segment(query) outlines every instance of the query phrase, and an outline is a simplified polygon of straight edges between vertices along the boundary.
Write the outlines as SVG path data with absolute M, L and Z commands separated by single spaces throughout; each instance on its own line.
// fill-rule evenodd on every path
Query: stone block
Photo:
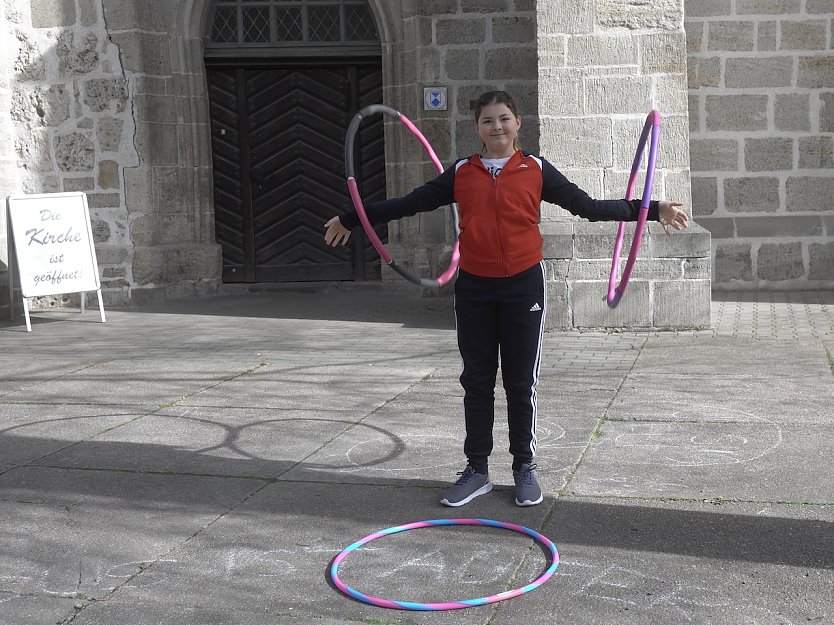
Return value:
M 748 177 L 746 178 L 728 178 L 724 180 L 724 205 L 726 210 L 731 213 L 750 212 L 775 212 L 780 208 L 779 179 L 772 177 Z
M 86 80 L 84 84 L 84 102 L 93 113 L 100 113 L 105 111 L 114 112 L 124 112 L 128 101 L 128 90 L 126 80 L 120 77 L 113 78 L 97 78 Z
M 648 251 L 651 258 L 661 259 L 666 258 L 688 258 L 709 257 L 711 252 L 711 239 L 710 232 L 697 223 L 691 222 L 686 230 L 676 231 L 670 227 L 668 236 L 660 223 L 653 222 L 646 225 L 649 233 L 648 242 Z
M 571 315 L 571 308 L 568 296 L 568 286 L 564 279 L 558 280 L 553 280 L 549 279 L 546 285 L 547 293 L 547 311 L 545 319 L 545 331 L 563 331 L 571 329 L 573 326 Z
M 780 21 L 781 33 L 781 50 L 822 50 L 826 49 L 827 30 L 828 20 L 815 19 L 817 20 L 784 20 Z
M 134 283 L 139 286 L 169 284 L 184 280 L 215 279 L 220 275 L 221 269 L 222 255 L 220 246 L 216 244 L 183 243 L 148 247 L 138 247 L 134 248 L 133 271 Z
M 798 69 L 796 87 L 803 88 L 817 89 L 834 87 L 834 56 L 828 55 L 824 56 L 820 55 L 799 57 L 798 62 Z
M 710 234 L 712 239 L 731 239 L 735 238 L 735 222 L 733 218 L 711 217 L 699 217 L 696 222 L 711 233 Z
M 704 46 L 706 22 L 687 19 L 684 23 L 684 27 L 686 38 L 686 50 L 688 54 L 697 53 L 702 51 Z M 689 5 L 687 4 L 686 12 L 689 19 L 690 16 Z M 692 57 L 690 57 L 689 62 L 692 63 Z
M 594 31 L 596 20 L 596 12 L 594 4 L 590 3 L 585 0 L 539 0 L 537 7 L 538 11 L 537 16 L 539 35 L 560 35 L 584 33 L 589 33 Z
M 637 67 L 640 61 L 638 39 L 633 36 L 603 32 L 599 34 L 579 35 L 568 38 L 566 42 L 566 62 L 568 66 L 580 68 L 626 65 Z
M 443 54 L 443 72 L 445 76 L 451 80 L 463 80 L 468 77 L 481 75 L 481 52 L 476 48 L 447 48 Z
M 774 21 L 767 21 L 763 20 L 758 23 L 756 42 L 756 49 L 759 51 L 774 51 L 779 49 L 778 32 L 778 23 Z
M 124 120 L 112 117 L 103 117 L 96 120 L 96 139 L 100 150 L 104 152 L 116 152 L 120 151 L 123 138 Z
M 834 176 L 830 175 L 820 176 L 792 176 L 788 178 L 786 185 L 786 210 L 791 211 L 831 211 L 834 207 Z
M 755 47 L 755 23 L 751 21 L 739 21 L 735 20 L 729 21 L 714 20 L 707 23 L 707 50 L 712 51 L 732 52 L 741 51 L 752 51 Z
M 84 177 L 66 177 L 62 179 L 62 190 L 65 192 L 79 192 L 77 191 L 85 192 L 94 191 L 96 184 L 94 178 L 86 176 Z
M 96 71 L 99 67 L 98 38 L 94 33 L 88 32 L 80 43 L 76 44 L 73 31 L 65 31 L 58 36 L 55 49 L 58 60 L 58 71 L 61 76 L 81 75 Z
M 819 95 L 820 105 L 819 122 L 820 132 L 834 132 L 834 92 L 830 93 L 820 93 Z
M 56 137 L 54 147 L 56 163 L 61 172 L 79 172 L 92 171 L 95 163 L 95 147 L 92 141 L 86 134 L 77 132 Z
M 163 304 L 166 300 L 166 287 L 162 286 L 134 286 L 130 291 L 130 303 L 135 306 L 142 306 Z
M 684 31 L 675 29 L 669 32 L 661 33 L 653 33 L 639 36 L 640 57 L 642 62 L 641 73 L 650 74 L 678 74 L 685 75 L 687 71 L 687 58 L 685 52 L 686 43 Z
M 576 220 L 574 224 L 575 239 L 574 244 L 574 259 L 600 259 L 611 258 L 619 225 L 617 222 L 589 222 L 582 220 Z M 636 222 L 626 223 L 622 252 L 623 256 L 627 257 L 631 247 L 636 226 Z M 648 257 L 646 244 L 648 237 L 648 233 L 644 231 L 641 247 L 640 257 Z
M 711 324 L 711 281 L 707 280 L 699 280 L 659 281 L 652 284 L 653 290 L 653 326 L 657 328 L 670 329 L 698 329 L 709 328 Z
M 782 14 L 801 13 L 801 8 L 802 0 L 736 0 L 736 13 L 740 15 Z
M 481 43 L 485 41 L 486 33 L 486 19 L 482 17 L 471 18 L 470 17 L 457 19 L 438 19 L 435 24 L 435 31 L 436 43 L 441 46 L 450 45 L 460 45 Z M 432 27 L 429 23 L 429 32 Z
M 834 169 L 834 137 L 818 135 L 809 137 L 799 137 L 798 141 L 799 145 L 799 169 Z
M 112 208 L 117 208 L 121 206 L 122 198 L 121 194 L 117 193 L 87 193 L 87 199 L 88 205 L 91 209 Z
M 810 94 L 778 94 L 775 96 L 774 109 L 774 126 L 777 131 L 810 131 L 811 127 L 810 114 Z
M 138 153 L 144 163 L 152 165 L 174 165 L 179 162 L 177 126 L 172 124 L 137 123 L 135 140 Z
M 831 0 L 806 0 L 806 13 L 811 14 L 824 13 L 831 13 Z
M 794 168 L 793 159 L 793 152 L 794 140 L 790 138 L 776 137 L 766 138 L 748 138 L 744 140 L 744 157 L 745 169 L 750 172 L 790 170 Z
M 538 41 L 539 72 L 541 77 L 551 76 L 550 70 L 562 68 L 566 65 L 566 46 L 567 38 L 560 35 L 555 35 L 551 36 L 539 36 Z M 542 80 L 542 88 L 546 87 L 551 82 L 547 80 Z M 550 91 L 557 91 L 553 85 Z
M 144 94 L 137 94 L 133 99 L 133 107 L 134 117 L 137 122 L 176 123 L 178 119 L 176 101 L 175 96 Z
M 101 160 L 99 163 L 98 184 L 99 188 L 106 189 L 120 189 L 119 165 L 116 161 L 108 160 Z
M 750 244 L 742 243 L 719 243 L 715 245 L 714 278 L 716 283 L 725 284 L 733 283 L 734 281 L 749 282 L 753 280 L 752 265 L 752 250 Z
M 96 245 L 96 258 L 99 265 L 123 265 L 126 261 L 129 255 L 129 249 L 125 247 L 116 245 Z
M 170 37 L 166 34 L 130 31 L 123 31 L 110 34 L 110 41 L 120 49 L 120 57 L 125 71 L 156 76 L 169 76 L 171 72 Z
M 100 5 L 98 3 L 90 2 L 79 2 L 79 14 L 78 18 L 82 26 L 90 26 L 98 24 L 100 18 L 98 9 Z
M 586 113 L 593 115 L 603 115 L 632 114 L 636 111 L 649 111 L 652 107 L 651 97 L 652 93 L 652 76 L 614 76 L 608 77 L 588 78 L 584 83 L 586 103 Z
M 504 12 L 509 9 L 509 4 L 508 0 L 460 0 L 461 8 L 461 13 L 493 13 Z
M 834 279 L 834 242 L 826 243 L 809 243 L 808 248 L 809 259 L 808 280 L 822 280 L 830 282 Z
M 489 80 L 535 80 L 538 76 L 538 61 L 536 47 L 517 46 L 515 47 L 486 50 L 484 58 L 484 77 Z
M 678 29 L 683 21 L 683 3 L 678 0 L 658 0 L 648 3 L 643 0 L 597 0 L 597 22 L 604 28 L 625 28 L 630 30 L 647 29 L 665 31 L 670 31 Z
M 688 63 L 687 74 L 688 85 L 690 89 L 697 89 L 705 87 L 719 87 L 721 79 L 721 58 L 716 56 L 707 57 L 695 56 L 691 56 Z
M 508 43 L 533 44 L 537 43 L 537 31 L 536 22 L 534 18 L 526 16 L 514 16 L 510 17 L 492 17 L 492 40 L 496 43 Z
M 686 0 L 685 9 L 687 18 L 698 17 L 706 17 L 729 16 L 732 11 L 731 5 L 724 0 Z
M 802 252 L 802 244 L 798 242 L 790 243 L 764 243 L 760 245 L 757 255 L 757 277 L 763 280 L 774 281 L 782 281 L 800 278 L 805 275 L 805 270 Z
M 65 2 L 58 0 L 30 0 L 29 4 L 31 9 L 32 25 L 35 28 L 51 28 L 65 26 L 73 26 L 76 22 L 75 2 Z
M 583 110 L 584 96 L 582 80 L 576 72 L 561 70 L 559 71 L 548 71 L 539 85 L 539 114 L 549 116 L 564 115 L 569 116 L 577 111 Z
M 716 177 L 697 176 L 693 176 L 691 180 L 692 206 L 692 212 L 693 216 L 709 215 L 713 214 L 718 208 L 718 198 L 717 193 L 718 181 Z
M 822 236 L 824 231 L 821 216 L 811 215 L 807 216 L 801 215 L 777 215 L 775 216 L 740 217 L 735 219 L 737 236 L 741 238 L 752 237 L 756 238 L 771 237 L 795 237 Z
M 570 259 L 573 254 L 573 221 L 563 220 L 557 221 L 543 221 L 539 224 L 543 239 L 543 254 L 545 259 Z
M 606 328 L 649 328 L 652 324 L 652 316 L 650 296 L 650 283 L 633 280 L 628 283 L 626 293 L 615 308 L 610 308 L 606 300 L 608 285 L 607 281 L 581 282 L 570 282 L 569 296 L 572 306 L 573 327 L 583 329 Z
M 733 172 L 739 170 L 739 144 L 737 140 L 729 139 L 691 139 L 690 144 L 690 165 L 693 172 Z
M 726 87 L 730 89 L 746 89 L 791 87 L 793 83 L 793 73 L 794 59 L 789 56 L 769 56 L 761 58 L 729 57 L 725 61 L 724 82 Z
M 589 168 L 596 169 L 613 166 L 612 141 L 612 129 L 610 120 L 602 117 L 584 118 L 551 118 L 543 117 L 541 121 L 541 148 L 544 153 L 551 152 L 559 156 L 558 168 Z
M 91 229 L 93 237 L 93 241 L 97 244 L 105 243 L 110 240 L 111 232 L 110 226 L 106 221 L 98 219 L 91 218 Z
M 767 130 L 768 95 L 723 95 L 705 96 L 705 130 L 714 132 L 723 131 L 746 131 Z
M 32 38 L 29 34 L 18 30 L 14 32 L 18 42 L 18 52 L 13 65 L 13 70 L 17 81 L 40 81 L 46 79 L 46 67 L 45 56 L 39 48 L 37 41 Z

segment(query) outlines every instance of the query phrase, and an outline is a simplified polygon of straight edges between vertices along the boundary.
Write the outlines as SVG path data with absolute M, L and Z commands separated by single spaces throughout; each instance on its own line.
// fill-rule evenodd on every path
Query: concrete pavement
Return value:
M 440 506 L 437 499 L 462 465 L 461 393 L 451 300 L 378 285 L 233 294 L 142 309 L 107 310 L 107 323 L 100 324 L 97 311 L 34 313 L 31 334 L 19 320 L 0 325 L 0 625 L 158 625 L 327 625 L 408 623 L 645 625 L 834 623 L 834 379 L 834 293 L 714 294 L 713 329 L 686 333 L 548 333 L 539 392 L 539 466 L 545 501 L 525 510 L 513 505 L 502 392 L 496 394 L 496 448 L 490 467 L 496 490 L 457 510 Z M 562 563 L 548 584 L 517 599 L 451 612 L 402 612 L 370 606 L 344 597 L 327 582 L 327 567 L 341 548 L 378 529 L 430 518 L 479 517 L 528 525 L 555 540 Z M 530 582 L 547 566 L 544 552 L 524 536 L 492 528 L 444 527 L 394 534 L 353 552 L 341 566 L 342 580 L 364 592 L 384 598 L 434 602 L 491 595 Z

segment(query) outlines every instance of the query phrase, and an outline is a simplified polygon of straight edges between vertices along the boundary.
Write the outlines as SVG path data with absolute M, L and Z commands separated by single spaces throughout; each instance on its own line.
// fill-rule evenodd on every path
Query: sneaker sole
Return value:
M 467 497 L 457 502 L 451 502 L 446 499 L 441 499 L 440 503 L 447 506 L 454 507 L 462 506 L 468 503 L 473 499 L 479 496 L 489 493 L 493 488 L 491 482 L 487 482 L 484 486 L 475 491 Z
M 543 495 L 541 495 L 536 501 L 526 500 L 522 502 L 515 498 L 515 505 L 523 507 L 537 505 L 543 501 Z

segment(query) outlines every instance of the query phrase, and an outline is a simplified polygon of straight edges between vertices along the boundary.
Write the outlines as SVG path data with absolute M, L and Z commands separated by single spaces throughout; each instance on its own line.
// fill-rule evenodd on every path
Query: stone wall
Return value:
M 520 138 L 524 149 L 538 151 L 536 1 L 530 0 L 403 0 L 400 18 L 403 30 L 402 41 L 385 34 L 396 28 L 382 28 L 386 83 L 392 87 L 386 89 L 386 100 L 413 120 L 429 140 L 441 161 L 447 164 L 481 149 L 474 128 L 472 103 L 484 90 L 505 89 L 516 99 L 524 120 Z M 424 277 L 437 276 L 448 264 L 454 234 L 450 216 L 442 210 L 389 224 L 389 249 L 400 264 Z M 389 196 L 402 195 L 437 174 L 417 142 L 394 126 L 387 139 Z M 448 110 L 425 112 L 422 99 L 423 87 L 446 86 L 448 90 Z M 399 281 L 398 275 L 385 268 L 383 279 Z M 392 3 L 378 1 L 370 3 L 379 7 Z M 384 53 L 392 51 L 390 59 Z
M 834 31 L 834 4 L 829 0 L 736 0 L 732 3 L 714 0 L 685 0 L 689 74 L 692 192 L 696 220 L 712 233 L 714 244 L 714 287 L 718 289 L 741 289 L 834 288 Z
M 219 281 L 220 251 L 213 239 L 211 173 L 201 49 L 180 33 L 180 3 L 121 0 L 34 0 L 6 4 L 0 23 L 5 48 L 0 73 L 0 134 L 10 148 L 0 156 L 0 194 L 84 191 L 87 195 L 105 302 L 109 305 L 163 300 L 170 297 L 216 291 Z
M 652 197 L 679 200 L 691 211 L 689 168 L 685 40 L 682 0 L 647 3 L 641 0 L 598 0 L 594 4 L 577 0 L 541 0 L 537 3 L 539 60 L 538 77 L 541 154 L 592 196 L 602 198 L 623 197 L 642 128 L 651 109 L 660 110 L 662 123 Z M 649 224 L 641 241 L 640 255 L 623 300 L 612 310 L 605 303 L 617 225 L 610 223 L 591 223 L 574 219 L 557 207 L 545 207 L 543 230 L 547 233 L 545 249 L 549 265 L 551 305 L 548 324 L 551 328 L 614 327 L 679 328 L 710 326 L 710 235 L 696 224 L 667 238 L 658 223 Z M 632 241 L 626 236 L 621 265 L 625 263 Z M 644 175 L 640 176 L 634 197 L 642 197 Z

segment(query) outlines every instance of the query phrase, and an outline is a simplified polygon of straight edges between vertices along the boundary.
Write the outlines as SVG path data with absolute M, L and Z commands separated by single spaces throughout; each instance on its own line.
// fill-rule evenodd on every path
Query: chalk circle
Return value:
M 658 110 L 652 110 L 647 117 L 639 140 L 629 179 L 625 196 L 626 201 L 632 199 L 638 173 L 647 140 L 651 137 L 643 194 L 636 227 L 632 241 L 630 252 L 618 284 L 617 275 L 626 227 L 626 222 L 620 222 L 615 241 L 608 286 L 607 303 L 609 307 L 614 308 L 618 305 L 625 291 L 639 252 L 642 235 L 644 231 L 647 218 L 656 166 L 656 161 L 661 121 Z
M 337 555 L 331 565 L 329 573 L 332 581 L 337 588 L 346 595 L 362 602 L 381 607 L 403 610 L 418 611 L 442 611 L 474 607 L 498 602 L 516 597 L 536 589 L 553 576 L 559 564 L 559 555 L 555 545 L 549 538 L 525 526 L 485 519 L 470 518 L 460 519 L 440 519 L 414 522 L 381 530 L 371 534 L 348 546 Z M 374 540 L 388 535 L 419 528 L 454 525 L 489 526 L 513 531 L 528 535 L 538 542 L 548 550 L 550 555 L 550 566 L 536 579 L 524 586 L 486 597 L 435 603 L 422 603 L 379 598 L 365 594 L 345 584 L 338 576 L 339 566 L 349 553 Z
M 449 266 L 441 275 L 433 279 L 420 278 L 398 264 L 393 258 L 379 238 L 369 220 L 356 182 L 354 164 L 355 138 L 363 118 L 379 113 L 390 116 L 402 123 L 418 140 L 440 174 L 445 170 L 428 141 L 420 131 L 407 117 L 396 110 L 383 105 L 372 105 L 362 109 L 354 115 L 347 130 L 345 142 L 345 168 L 349 193 L 364 230 L 382 260 L 392 269 L 408 280 L 420 286 L 437 288 L 446 284 L 457 272 L 460 257 L 458 240 L 454 243 Z M 454 202 L 451 208 L 456 237 L 459 230 L 459 220 L 457 206 Z

